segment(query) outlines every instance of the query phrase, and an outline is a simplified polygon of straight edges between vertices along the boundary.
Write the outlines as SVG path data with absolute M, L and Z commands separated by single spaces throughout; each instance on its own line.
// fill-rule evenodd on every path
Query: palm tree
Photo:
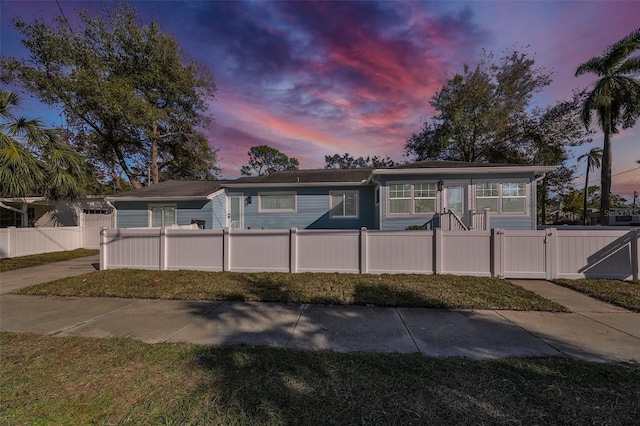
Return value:
M 598 148 L 592 148 L 589 152 L 578 157 L 578 161 L 586 160 L 587 165 L 585 181 L 584 197 L 583 212 L 583 223 L 587 224 L 588 191 L 589 175 L 590 170 L 594 170 L 600 168 L 601 164 L 602 154 L 602 149 Z
M 30 120 L 14 115 L 14 109 L 20 105 L 18 94 L 4 89 L 0 94 L 0 175 L 0 197 L 23 197 L 37 195 L 53 200 L 62 199 L 76 199 L 85 194 L 88 168 L 84 160 L 73 148 L 63 141 L 58 131 L 45 128 L 39 120 Z
M 624 128 L 632 127 L 640 113 L 640 82 L 636 76 L 640 71 L 640 57 L 629 57 L 640 48 L 640 27 L 608 48 L 601 56 L 591 58 L 576 69 L 575 77 L 588 73 L 595 73 L 600 79 L 596 81 L 592 90 L 585 99 L 582 110 L 582 118 L 587 130 L 590 126 L 592 113 L 597 113 L 598 123 L 604 134 L 602 158 L 600 217 L 602 221 L 610 205 L 612 156 L 611 135 L 617 133 L 620 125 Z

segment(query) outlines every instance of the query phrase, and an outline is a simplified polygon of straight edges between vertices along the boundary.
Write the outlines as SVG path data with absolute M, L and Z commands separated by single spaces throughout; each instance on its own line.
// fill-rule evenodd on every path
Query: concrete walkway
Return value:
M 274 346 L 308 350 L 320 350 L 411 353 L 418 352 L 431 356 L 463 356 L 478 359 L 513 357 L 566 357 L 594 361 L 617 361 L 640 362 L 640 314 L 609 307 L 585 308 L 569 314 L 482 310 L 446 310 L 349 306 L 298 305 L 268 303 L 176 301 L 104 298 L 44 297 L 3 294 L 0 298 L 0 331 L 31 332 L 61 336 L 76 335 L 96 337 L 125 336 L 151 343 L 164 342 L 186 342 L 202 344 L 240 344 L 254 346 Z M 14 271 L 0 274 L 0 293 L 23 285 L 28 280 L 20 278 Z M 65 265 L 71 274 L 91 267 L 94 258 Z M 53 273 L 39 271 L 22 270 L 32 281 L 53 279 Z M 553 285 L 545 282 L 518 281 L 518 285 L 539 287 L 536 292 L 551 291 Z M 567 296 L 578 304 L 581 294 L 568 290 Z M 50 271 L 65 269 L 56 263 Z
M 95 271 L 99 269 L 99 254 L 90 256 L 52 263 L 26 268 L 3 272 L 0 273 L 0 295 L 9 293 L 18 290 L 18 289 L 67 277 L 75 276 Z

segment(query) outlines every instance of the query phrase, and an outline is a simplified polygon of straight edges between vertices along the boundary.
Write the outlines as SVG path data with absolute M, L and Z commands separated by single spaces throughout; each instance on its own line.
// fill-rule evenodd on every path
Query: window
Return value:
M 436 208 L 436 195 L 437 191 L 436 184 L 415 184 L 414 187 L 414 193 L 415 205 L 414 209 L 415 213 L 434 213 Z
M 434 213 L 436 210 L 437 185 L 433 183 L 422 183 L 418 184 L 393 184 L 389 185 L 389 214 L 425 214 Z
M 0 208 L 0 228 L 5 228 L 11 226 L 22 227 L 22 214 L 8 209 Z M 27 216 L 28 226 L 34 226 L 35 212 L 35 208 L 31 207 L 27 207 Z
M 503 183 L 480 183 L 476 184 L 476 210 L 480 211 L 486 208 L 490 208 L 492 212 L 505 214 L 514 213 L 526 213 L 526 183 L 522 182 L 517 183 L 511 182 Z
M 156 227 L 171 226 L 177 224 L 176 215 L 176 205 L 149 205 L 150 215 L 150 227 Z
M 480 183 L 476 185 L 476 210 L 480 211 L 486 208 L 490 208 L 492 212 L 498 212 L 499 198 L 499 183 Z
M 407 184 L 393 184 L 389 186 L 389 205 L 390 213 L 411 213 L 411 185 Z
M 297 211 L 296 198 L 296 193 L 261 193 L 259 196 L 259 211 L 266 213 L 273 212 L 290 213 L 294 213 Z
M 526 187 L 525 183 L 502 183 L 502 213 L 524 213 L 526 204 Z
M 334 192 L 330 194 L 331 208 L 330 217 L 335 218 L 358 218 L 358 192 Z

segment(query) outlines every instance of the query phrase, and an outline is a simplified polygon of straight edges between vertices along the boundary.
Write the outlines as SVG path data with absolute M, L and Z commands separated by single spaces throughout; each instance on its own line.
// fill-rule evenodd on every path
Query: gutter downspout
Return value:
M 367 181 L 367 183 L 370 182 L 374 183 L 374 206 L 375 204 L 375 198 L 377 192 L 379 194 L 378 213 L 378 230 L 382 230 L 382 198 L 381 187 L 380 183 L 379 178 L 372 173 L 370 177 Z
M 537 183 L 542 180 L 546 177 L 546 173 L 542 173 L 539 177 L 536 178 L 534 174 L 534 178 L 532 181 L 532 199 L 535 200 L 535 204 L 536 208 L 532 209 L 533 223 L 533 230 L 537 230 Z
M 112 208 L 113 209 L 114 217 L 112 221 L 112 226 L 113 228 L 117 228 L 117 209 L 107 198 L 104 199 L 108 206 Z

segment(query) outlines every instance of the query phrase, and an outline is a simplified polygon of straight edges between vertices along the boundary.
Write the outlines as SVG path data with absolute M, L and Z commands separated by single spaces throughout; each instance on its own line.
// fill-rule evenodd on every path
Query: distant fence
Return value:
M 17 257 L 59 251 L 74 250 L 79 248 L 96 249 L 100 248 L 100 230 L 104 227 L 110 227 L 113 222 L 113 215 L 105 214 L 97 214 L 93 215 L 83 215 L 80 222 L 82 226 L 18 228 L 14 227 L 0 228 L 0 259 Z
M 73 250 L 83 247 L 83 235 L 80 228 L 76 226 L 70 227 L 50 227 L 20 228 L 12 227 L 0 229 L 0 258 L 9 258 L 43 253 L 60 251 Z
M 325 230 L 189 230 L 165 228 L 106 229 L 101 232 L 100 263 L 102 269 L 130 268 L 164 270 L 245 271 L 379 273 L 398 273 L 449 274 L 514 278 L 539 278 L 543 279 L 591 277 L 595 278 L 638 279 L 640 230 L 559 231 L 553 228 L 537 231 L 522 231 L 495 229 L 488 231 L 409 231 Z

